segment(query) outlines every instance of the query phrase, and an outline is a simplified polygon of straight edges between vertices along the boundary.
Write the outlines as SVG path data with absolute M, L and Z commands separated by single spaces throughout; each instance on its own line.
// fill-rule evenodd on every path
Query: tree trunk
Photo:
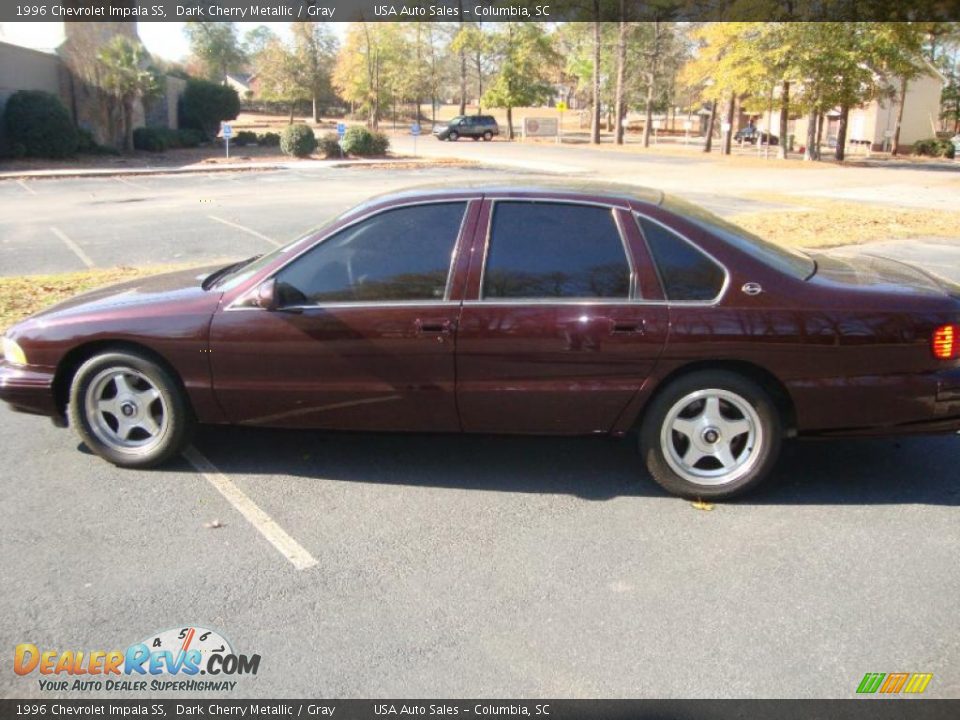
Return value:
M 900 136 L 902 124 L 908 81 L 905 77 L 901 78 L 899 97 L 899 104 L 895 128 L 892 142 L 891 155 L 895 156 L 899 153 Z
M 643 148 L 649 148 L 650 140 L 652 121 L 652 106 L 654 90 L 652 76 L 647 88 L 646 100 L 645 117 L 643 137 Z
M 818 111 L 817 120 L 817 133 L 815 147 L 815 156 L 817 160 L 821 159 L 821 149 L 823 134 L 825 115 L 822 109 Z
M 601 25 L 599 21 L 600 13 L 600 0 L 594 0 L 593 47 L 592 97 L 593 106 L 592 111 L 591 136 L 591 144 L 600 145 L 600 125 L 601 117 L 600 84 L 601 38 Z
M 289 122 L 288 124 L 292 125 L 294 122 L 294 117 L 296 102 L 292 101 L 290 105 L 290 109 Z
M 133 137 L 132 116 L 133 112 L 132 105 L 132 100 L 124 100 L 122 103 L 122 118 L 124 133 L 124 149 L 125 153 L 132 153 L 134 148 Z
M 703 152 L 708 153 L 712 152 L 712 141 L 714 132 L 717 108 L 720 99 L 716 98 L 712 100 L 710 113 L 707 127 L 705 143 Z
M 736 101 L 735 95 L 731 94 L 728 102 L 726 123 L 727 129 L 724 133 L 722 154 L 727 155 L 731 154 L 733 131 L 733 122 L 735 113 Z
M 617 69 L 615 99 L 616 124 L 615 129 L 615 143 L 621 146 L 624 142 L 624 81 L 626 58 L 626 44 L 627 24 L 624 19 L 625 13 L 625 0 L 620 0 L 620 20 L 617 53 Z
M 782 159 L 786 159 L 788 155 L 788 129 L 790 102 L 790 81 L 784 80 L 782 84 L 779 126 L 779 137 L 778 158 Z M 768 128 L 768 132 L 772 131 L 772 128 Z
M 804 158 L 805 161 L 813 161 L 819 159 L 817 148 L 817 126 L 818 118 L 815 106 L 810 112 L 808 119 L 808 124 L 806 136 Z
M 849 114 L 849 103 L 843 102 L 840 108 L 840 117 L 839 121 L 835 154 L 835 158 L 839 163 L 845 160 L 845 147 Z
M 506 109 L 506 116 L 508 128 L 508 140 L 514 140 L 514 132 L 512 118 L 512 107 L 508 106 Z
M 314 94 L 312 98 L 312 108 L 313 122 L 317 125 L 320 121 L 319 109 L 316 94 Z
M 460 71 L 460 100 L 459 113 L 462 117 L 466 112 L 467 76 L 467 59 L 465 47 L 461 46 L 459 51 Z M 464 27 L 462 1 L 460 4 L 460 30 L 463 31 Z

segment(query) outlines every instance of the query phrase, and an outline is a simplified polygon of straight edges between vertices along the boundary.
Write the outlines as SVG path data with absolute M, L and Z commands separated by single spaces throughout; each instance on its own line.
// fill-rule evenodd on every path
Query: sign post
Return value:
M 226 158 L 229 159 L 229 155 L 230 139 L 232 136 L 232 128 L 229 124 L 225 123 L 221 123 L 221 130 L 222 136 L 225 140 Z
M 417 123 L 413 123 L 410 128 L 411 135 L 413 136 L 413 154 L 415 158 L 417 155 L 417 139 L 421 132 L 421 126 Z
M 344 122 L 338 122 L 337 126 L 338 144 L 340 148 L 341 159 L 343 157 L 343 142 L 346 130 L 346 126 Z
M 559 101 L 556 106 L 560 114 L 559 127 L 558 126 L 557 142 L 562 144 L 562 132 L 564 112 L 568 109 L 568 104 L 564 101 Z

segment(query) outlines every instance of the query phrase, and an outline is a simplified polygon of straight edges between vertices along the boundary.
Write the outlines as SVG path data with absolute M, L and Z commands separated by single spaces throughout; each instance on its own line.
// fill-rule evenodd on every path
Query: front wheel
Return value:
M 69 410 L 70 421 L 87 447 L 111 463 L 123 467 L 139 468 L 157 465 L 179 453 L 189 440 L 192 418 L 187 402 L 179 385 L 166 369 L 140 354 L 124 352 L 108 352 L 90 358 L 78 369 L 71 387 Z
M 736 496 L 760 484 L 770 472 L 779 452 L 782 433 L 780 415 L 769 395 L 761 386 L 740 375 L 724 371 L 703 371 L 682 377 L 672 383 L 652 401 L 641 427 L 640 439 L 642 455 L 654 480 L 671 493 L 689 498 L 724 499 Z
M 459 135 L 458 133 L 454 131 L 449 133 L 448 138 L 449 141 L 454 142 L 458 140 L 459 139 Z

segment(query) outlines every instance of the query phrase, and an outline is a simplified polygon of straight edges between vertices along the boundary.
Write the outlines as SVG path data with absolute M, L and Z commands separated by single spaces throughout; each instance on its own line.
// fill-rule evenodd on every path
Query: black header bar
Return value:
M 621 19 L 620 0 L 494 0 L 271 0 L 70 0 L 5 0 L 0 5 L 0 21 L 96 22 L 101 21 L 226 21 L 249 22 L 287 21 L 367 22 L 416 20 L 421 21 L 598 21 L 615 22 Z M 624 18 L 629 21 L 675 20 L 686 21 L 960 21 L 960 0 L 626 0 L 623 6 Z

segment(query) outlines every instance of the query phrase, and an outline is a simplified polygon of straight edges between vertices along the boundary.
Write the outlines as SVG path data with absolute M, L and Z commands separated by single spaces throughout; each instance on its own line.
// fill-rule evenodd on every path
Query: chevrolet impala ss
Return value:
M 531 187 L 416 188 L 374 198 L 280 249 L 224 267 L 161 275 L 87 293 L 35 315 L 7 330 L 0 373 L 0 397 L 17 410 L 43 414 L 74 427 L 88 448 L 118 466 L 141 467 L 159 464 L 183 450 L 195 423 L 347 430 L 636 436 L 648 472 L 664 489 L 685 497 L 726 498 L 754 487 L 771 472 L 783 437 L 960 431 L 960 287 L 903 263 L 872 256 L 797 252 L 769 244 L 701 209 L 655 191 L 604 185 L 544 185 Z

